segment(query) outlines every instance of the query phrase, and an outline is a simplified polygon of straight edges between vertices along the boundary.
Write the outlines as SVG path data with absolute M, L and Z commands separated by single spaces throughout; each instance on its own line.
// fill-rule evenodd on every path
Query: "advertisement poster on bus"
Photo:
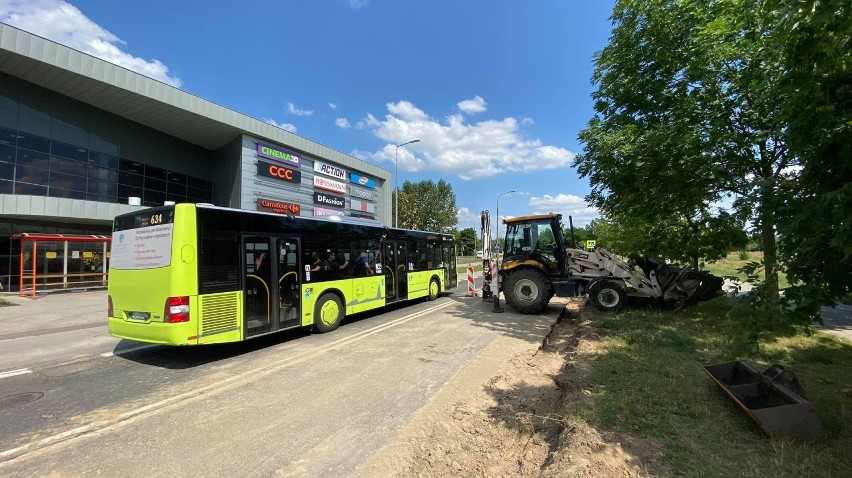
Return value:
M 171 261 L 171 255 L 173 232 L 173 224 L 169 223 L 128 230 L 117 231 L 112 234 L 110 269 L 116 269 L 133 270 L 150 269 L 169 266 Z

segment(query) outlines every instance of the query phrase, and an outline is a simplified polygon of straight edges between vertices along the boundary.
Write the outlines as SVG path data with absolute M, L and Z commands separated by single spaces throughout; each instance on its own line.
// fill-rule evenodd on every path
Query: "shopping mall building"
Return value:
M 0 24 L 0 280 L 1 292 L 17 290 L 21 266 L 21 233 L 110 236 L 112 219 L 119 214 L 171 202 L 204 202 L 227 207 L 339 219 L 352 222 L 391 223 L 391 185 L 388 171 L 305 138 L 139 74 L 5 24 Z M 98 255 L 96 247 L 87 252 L 67 252 L 80 258 Z M 99 265 L 91 260 L 81 266 L 93 269 Z M 37 251 L 36 262 L 51 260 Z

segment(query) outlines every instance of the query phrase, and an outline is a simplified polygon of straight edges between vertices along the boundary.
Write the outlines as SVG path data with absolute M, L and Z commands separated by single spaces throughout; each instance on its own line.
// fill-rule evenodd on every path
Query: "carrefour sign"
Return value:
M 257 154 L 262 157 L 279 161 L 284 162 L 290 165 L 298 167 L 300 166 L 300 156 L 294 153 L 278 147 L 258 142 L 257 145 Z

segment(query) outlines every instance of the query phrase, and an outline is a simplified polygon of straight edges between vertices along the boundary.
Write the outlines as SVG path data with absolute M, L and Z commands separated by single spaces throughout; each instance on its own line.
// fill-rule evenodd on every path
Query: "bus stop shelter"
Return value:
M 40 292 L 93 288 L 102 288 L 107 286 L 110 237 L 98 235 L 78 235 L 56 234 L 20 233 L 12 236 L 12 240 L 21 240 L 19 295 L 34 297 Z

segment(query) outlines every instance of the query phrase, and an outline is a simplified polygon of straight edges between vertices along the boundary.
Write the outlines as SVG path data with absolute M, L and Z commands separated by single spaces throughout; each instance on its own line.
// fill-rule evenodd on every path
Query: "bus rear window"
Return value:
M 119 216 L 115 219 L 111 245 L 111 253 L 110 268 L 131 270 L 150 269 L 170 266 L 171 262 L 171 254 L 174 231 L 174 208 L 163 208 L 149 209 L 136 213 Z

